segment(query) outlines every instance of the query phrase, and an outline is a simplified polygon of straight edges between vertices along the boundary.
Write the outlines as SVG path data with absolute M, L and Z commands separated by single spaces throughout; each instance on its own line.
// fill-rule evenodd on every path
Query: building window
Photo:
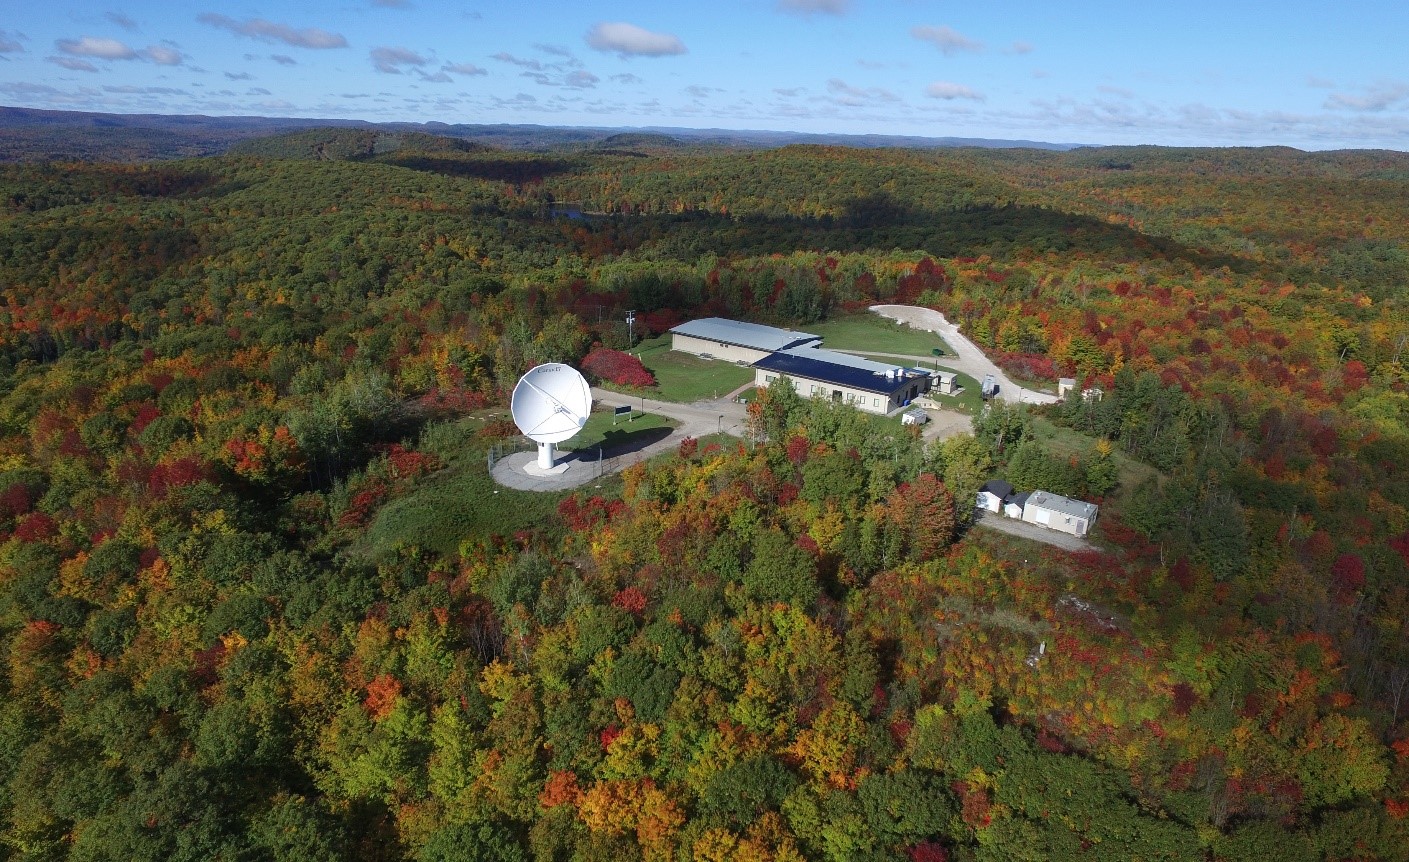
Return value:
M 880 398 L 873 398 L 873 407 L 880 407 L 881 403 Z
M 776 375 L 766 374 L 765 377 L 765 382 L 770 383 L 776 379 Z

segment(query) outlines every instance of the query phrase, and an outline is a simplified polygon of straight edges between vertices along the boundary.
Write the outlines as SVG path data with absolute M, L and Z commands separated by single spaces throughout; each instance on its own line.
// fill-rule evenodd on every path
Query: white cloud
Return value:
M 447 63 L 441 68 L 445 72 L 466 76 L 476 76 L 487 75 L 488 71 L 471 63 Z
M 961 99 L 968 100 L 983 101 L 985 96 L 972 88 L 968 86 L 951 82 L 940 81 L 929 84 L 924 92 L 931 98 L 946 100 L 956 100 Z
M 862 88 L 851 85 L 840 79 L 834 78 L 827 81 L 827 89 L 838 103 L 849 106 L 860 106 L 872 104 L 878 102 L 894 102 L 900 100 L 895 94 L 882 88 Z
M 108 12 L 105 16 L 108 20 L 127 30 L 132 31 L 137 30 L 138 26 L 135 20 L 123 13 L 119 12 Z
M 584 70 L 578 70 L 568 74 L 564 80 L 564 85 L 571 88 L 583 89 L 594 88 L 600 79 L 592 73 Z
M 1012 43 L 1009 50 L 1014 54 L 1024 55 L 1030 53 L 1034 50 L 1034 46 L 1029 42 L 1020 40 Z
M 409 49 L 402 47 L 378 47 L 370 50 L 370 57 L 375 68 L 380 72 L 390 74 L 400 74 L 405 66 L 421 67 L 429 62 L 425 57 Z
M 172 48 L 163 46 L 149 46 L 140 53 L 154 63 L 159 65 L 172 66 L 180 65 L 185 61 L 181 52 Z
M 275 54 L 270 56 L 270 59 L 281 65 L 290 66 L 297 65 L 297 61 L 293 58 L 286 55 Z
M 839 15 L 845 14 L 849 10 L 850 0 L 778 0 L 777 7 L 783 11 L 805 15 L 820 13 Z
M 621 73 L 610 76 L 610 80 L 623 84 L 639 84 L 644 83 L 643 79 L 636 75 L 631 73 Z
M 166 95 L 177 95 L 186 96 L 190 95 L 187 91 L 168 87 L 145 87 L 130 85 L 110 85 L 102 87 L 105 92 L 116 94 Z
M 617 54 L 622 57 L 637 56 L 657 57 L 684 54 L 688 49 L 676 35 L 649 31 L 630 23 L 618 22 L 597 23 L 586 36 L 587 45 L 597 50 Z
M 543 63 L 534 59 L 519 58 L 507 52 L 499 52 L 491 57 L 498 61 L 515 65 L 528 69 L 536 71 L 541 71 L 544 67 Z
M 1125 98 L 1134 98 L 1135 93 L 1128 89 L 1110 85 L 1101 85 L 1097 87 L 1100 92 Z
M 282 42 L 293 46 L 314 49 L 327 49 L 347 47 L 348 43 L 343 35 L 316 28 L 295 29 L 287 25 L 256 18 L 238 21 L 217 13 L 202 13 L 197 20 L 203 23 L 241 35 L 265 41 Z
M 113 39 L 84 36 L 79 39 L 61 39 L 56 41 L 56 48 L 66 54 L 109 60 L 128 60 L 137 58 L 137 52 L 122 42 Z
M 20 43 L 20 39 L 24 38 L 22 34 L 15 32 L 0 30 L 0 53 L 19 53 L 24 51 L 23 47 Z
M 387 8 L 397 8 L 399 9 L 411 7 L 409 0 L 372 0 L 372 5 L 376 7 Z
M 1306 78 L 1306 86 L 1318 89 L 1334 89 L 1337 84 L 1332 80 L 1313 75 Z
M 1347 110 L 1359 112 L 1379 112 L 1395 106 L 1402 102 L 1409 105 L 1409 84 L 1398 82 L 1384 82 L 1368 88 L 1360 95 L 1337 93 L 1330 95 L 1325 102 L 1325 107 L 1335 110 Z
M 919 25 L 911 29 L 911 35 L 915 38 L 932 44 L 948 57 L 960 52 L 977 52 L 983 49 L 983 43 L 969 39 L 946 25 L 937 27 L 928 25 Z
M 71 57 L 63 57 L 51 56 L 46 58 L 46 61 L 74 71 L 94 72 L 98 71 L 97 67 L 87 61 Z
M 252 80 L 253 76 L 247 72 L 232 73 L 228 71 L 224 73 L 224 77 L 233 81 L 241 81 Z

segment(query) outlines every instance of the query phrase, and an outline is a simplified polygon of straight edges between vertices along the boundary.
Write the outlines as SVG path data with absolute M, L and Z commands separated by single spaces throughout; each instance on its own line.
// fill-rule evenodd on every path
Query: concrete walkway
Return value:
M 933 332 L 941 336 L 955 351 L 955 357 L 922 357 L 898 354 L 866 352 L 870 355 L 898 358 L 927 363 L 936 362 L 967 374 L 980 383 L 986 375 L 993 375 L 999 386 L 998 398 L 1013 403 L 1051 404 L 1059 400 L 1055 394 L 1025 389 L 1016 384 L 969 339 L 961 333 L 958 325 L 949 323 L 944 315 L 931 309 L 904 305 L 875 305 L 868 310 L 890 319 L 907 324 L 914 328 Z
M 745 431 L 746 407 L 731 397 L 683 404 L 633 396 L 592 387 L 593 406 L 616 407 L 630 406 L 638 411 L 666 416 L 681 424 L 663 437 L 644 445 L 603 451 L 599 462 L 597 450 L 560 453 L 556 463 L 569 465 L 561 474 L 545 476 L 533 474 L 524 469 L 537 461 L 537 448 L 504 456 L 495 463 L 491 476 L 501 485 L 520 490 L 546 492 L 566 490 L 596 481 L 600 476 L 617 472 L 663 452 L 676 450 L 685 437 L 699 438 L 710 434 L 725 433 L 742 437 Z

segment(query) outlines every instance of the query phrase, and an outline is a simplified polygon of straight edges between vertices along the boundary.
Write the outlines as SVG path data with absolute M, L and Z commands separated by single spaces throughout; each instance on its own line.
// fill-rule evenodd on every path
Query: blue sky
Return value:
M 1097 1 L 967 3 L 914 0 L 718 0 L 712 3 L 624 2 L 440 2 L 436 0 L 348 0 L 284 3 L 202 0 L 193 5 L 137 0 L 107 5 L 43 0 L 13 5 L 0 18 L 0 105 L 126 113 L 189 113 L 614 127 L 661 126 L 1000 138 L 1100 144 L 1287 145 L 1305 148 L 1409 148 L 1409 2 L 1385 0 L 1345 3 L 1187 0 L 1179 5 Z

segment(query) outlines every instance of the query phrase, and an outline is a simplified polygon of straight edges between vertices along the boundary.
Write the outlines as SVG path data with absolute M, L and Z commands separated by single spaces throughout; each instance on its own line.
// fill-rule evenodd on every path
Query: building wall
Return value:
M 1022 517 L 1023 521 L 1074 535 L 1082 538 L 1087 532 L 1089 525 L 1086 519 L 1047 509 L 1039 505 L 1032 503 L 1030 499 L 1023 510 Z
M 713 358 L 733 362 L 740 362 L 751 364 L 769 355 L 769 352 L 735 345 L 731 345 L 673 332 L 671 349 L 695 355 L 708 354 Z
M 819 396 L 849 404 L 866 412 L 884 415 L 902 406 L 909 387 L 890 397 L 881 394 L 860 390 L 803 377 L 789 375 L 788 379 L 792 381 L 795 390 L 804 398 Z M 755 385 L 761 387 L 769 385 L 780 376 L 777 372 L 761 369 L 756 369 Z M 840 398 L 834 397 L 833 392 L 841 392 Z
M 987 491 L 979 491 L 977 497 L 977 503 L 979 507 L 992 512 L 997 513 L 1002 509 L 1003 504 L 1002 499 Z

